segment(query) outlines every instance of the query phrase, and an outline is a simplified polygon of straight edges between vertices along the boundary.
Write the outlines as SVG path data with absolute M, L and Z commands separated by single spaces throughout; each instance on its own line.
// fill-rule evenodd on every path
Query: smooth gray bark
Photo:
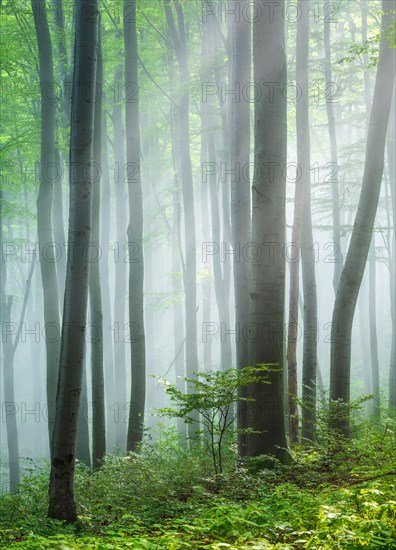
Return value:
M 115 330 L 120 336 L 114 343 L 114 361 L 115 395 L 120 410 L 124 411 L 127 404 L 126 371 L 126 351 L 125 338 L 127 287 L 127 265 L 124 260 L 129 251 L 125 252 L 124 247 L 127 241 L 127 195 L 125 182 L 127 173 L 125 159 L 125 142 L 122 103 L 118 102 L 114 105 L 113 112 L 115 175 L 116 230 L 117 236 L 117 246 L 120 252 L 115 268 L 114 319 Z M 115 427 L 115 444 L 124 449 L 126 448 L 126 427 L 124 422 L 118 422 Z M 115 80 L 117 84 L 123 82 L 121 65 L 115 69 Z
M 389 405 L 391 409 L 396 409 L 396 291 L 395 287 L 396 269 L 396 240 L 395 236 L 396 202 L 396 112 L 395 108 L 396 100 L 396 95 L 394 90 L 392 102 L 389 133 L 387 143 L 387 155 L 389 171 L 389 177 L 391 201 L 390 209 L 392 213 L 393 221 L 393 231 L 390 237 L 391 245 L 390 270 L 390 290 L 392 327 L 391 340 L 390 366 L 389 375 Z
M 271 365 L 271 373 L 263 375 L 263 382 L 256 382 L 249 387 L 251 397 L 255 400 L 254 407 L 249 405 L 247 418 L 249 427 L 261 433 L 249 433 L 246 438 L 247 456 L 255 456 L 265 454 L 275 455 L 281 460 L 287 460 L 284 409 L 284 395 L 283 372 L 284 367 L 283 334 L 285 299 L 285 261 L 282 253 L 285 243 L 285 221 L 286 182 L 283 168 L 286 164 L 287 134 L 287 105 L 281 93 L 287 81 L 285 41 L 285 23 L 280 11 L 273 21 L 264 16 L 253 24 L 253 38 L 254 82 L 278 82 L 271 94 L 264 94 L 255 105 L 255 167 L 261 167 L 253 185 L 252 241 L 256 243 L 266 243 L 256 262 L 252 264 L 252 280 L 250 321 L 259 331 L 259 337 L 250 336 L 250 364 L 255 365 Z M 279 6 L 279 11 L 284 5 L 283 0 Z M 268 170 L 269 162 L 274 170 Z
M 301 15 L 297 24 L 297 81 L 301 87 L 302 95 L 296 106 L 297 122 L 297 140 L 298 162 L 301 171 L 303 202 L 301 237 L 302 247 L 302 270 L 304 313 L 303 367 L 302 382 L 302 442 L 311 442 L 315 440 L 316 420 L 317 366 L 317 293 L 315 267 L 315 259 L 312 224 L 311 191 L 310 119 L 309 112 L 309 67 L 310 5 L 309 0 L 299 0 Z
M 132 331 L 131 338 L 131 392 L 127 438 L 127 451 L 136 451 L 142 441 L 144 424 L 146 384 L 145 333 L 144 322 L 144 268 L 143 245 L 143 204 L 140 159 L 139 98 L 135 101 L 126 101 L 126 154 L 127 166 L 135 168 L 132 176 L 128 170 L 129 216 L 128 236 L 129 246 L 133 246 L 136 252 L 129 265 L 129 320 Z M 138 62 L 136 16 L 136 0 L 124 0 L 124 34 L 125 56 L 125 85 L 134 84 L 138 88 Z
M 326 106 L 330 147 L 330 161 L 332 165 L 337 170 L 337 175 L 331 183 L 333 230 L 333 242 L 335 249 L 335 257 L 333 282 L 334 292 L 337 293 L 338 286 L 344 262 L 341 245 L 340 198 L 339 200 L 338 157 L 338 148 L 334 107 L 332 99 L 327 99 Z M 331 3 L 326 3 L 323 8 L 324 14 L 324 35 L 325 63 L 324 70 L 326 85 L 333 84 L 331 45 L 331 25 L 332 17 L 331 13 L 332 7 Z
M 369 251 L 379 199 L 384 166 L 384 159 L 386 140 L 395 76 L 396 49 L 390 48 L 385 38 L 381 41 L 378 67 L 367 139 L 366 160 L 361 193 L 350 244 L 337 293 L 332 322 L 336 333 L 331 344 L 331 369 L 330 400 L 348 404 L 350 396 L 351 341 L 353 320 L 359 291 Z M 382 0 L 382 29 L 385 34 L 396 18 L 391 12 L 396 8 L 395 0 Z M 332 419 L 332 426 L 344 436 L 349 436 L 349 415 L 347 410 L 344 415 Z
M 109 269 L 110 243 L 111 205 L 110 180 L 107 139 L 107 117 L 104 110 L 102 124 L 102 159 L 101 163 L 102 169 L 101 232 L 102 238 L 101 238 L 103 253 L 101 264 L 102 293 L 104 326 L 103 330 L 105 390 L 106 390 L 107 431 L 106 438 L 107 450 L 110 452 L 113 448 L 115 436 L 114 414 L 112 408 L 115 404 L 114 371 L 114 355 L 113 334 L 111 330 L 113 316 L 111 306 L 110 281 Z
M 94 247 L 92 251 L 93 260 L 90 264 L 89 275 L 89 294 L 91 329 L 91 369 L 92 391 L 92 462 L 95 469 L 101 465 L 106 452 L 105 407 L 105 398 L 103 352 L 103 318 L 102 295 L 100 272 L 100 223 L 102 144 L 102 103 L 103 75 L 103 63 L 101 41 L 101 27 L 99 23 L 97 68 L 96 79 L 97 88 L 100 92 L 100 96 L 96 98 L 95 105 L 93 159 L 97 172 L 94 176 L 92 199 L 92 222 L 91 241 Z
M 70 169 L 70 208 L 68 242 L 69 246 L 67 264 L 66 287 L 63 316 L 62 337 L 56 415 L 53 437 L 48 514 L 51 518 L 73 522 L 77 519 L 76 505 L 74 497 L 74 474 L 77 422 L 81 391 L 84 359 L 89 275 L 89 262 L 86 252 L 90 244 L 92 215 L 92 200 L 94 119 L 95 101 L 86 101 L 86 93 L 96 81 L 99 9 L 98 0 L 92 0 L 88 5 L 82 0 L 77 1 L 76 10 L 75 60 L 74 67 L 71 119 Z
M 51 449 L 52 434 L 54 422 L 54 409 L 58 379 L 60 344 L 59 332 L 60 326 L 59 297 L 56 264 L 51 258 L 50 246 L 54 242 L 52 216 L 54 189 L 54 171 L 50 168 L 55 162 L 55 115 L 56 105 L 53 99 L 55 82 L 54 78 L 52 48 L 50 32 L 46 15 L 45 0 L 31 0 L 38 45 L 41 95 L 41 138 L 40 183 L 37 201 L 37 220 L 38 238 L 40 250 L 40 264 L 43 287 L 44 305 L 44 322 L 50 334 L 46 339 L 47 373 L 47 398 L 49 409 L 49 437 Z M 54 328 L 58 333 L 58 337 L 54 338 L 53 334 Z
M 249 365 L 249 350 L 248 339 L 244 336 L 249 320 L 249 309 L 250 265 L 241 253 L 251 241 L 251 194 L 249 178 L 242 176 L 238 179 L 234 178 L 231 183 L 231 219 L 232 243 L 235 252 L 234 273 L 235 321 L 237 329 L 236 346 L 236 363 L 237 369 L 241 369 Z M 251 108 L 249 101 L 240 101 L 232 103 L 231 120 L 231 165 L 242 167 L 242 173 L 246 175 L 246 168 L 250 162 L 250 134 L 251 130 L 250 117 Z M 231 37 L 232 66 L 232 82 L 231 89 L 235 89 L 238 83 L 242 86 L 251 81 L 251 67 L 252 63 L 251 38 L 252 34 L 251 23 L 243 17 L 238 23 L 233 25 Z M 238 406 L 238 428 L 242 430 L 247 428 L 246 417 L 246 406 L 241 402 Z M 244 456 L 246 448 L 246 437 L 242 432 L 239 436 L 239 453 Z M 246 397 L 246 392 L 241 389 L 241 396 Z M 248 5 L 248 0 L 243 0 L 244 4 Z

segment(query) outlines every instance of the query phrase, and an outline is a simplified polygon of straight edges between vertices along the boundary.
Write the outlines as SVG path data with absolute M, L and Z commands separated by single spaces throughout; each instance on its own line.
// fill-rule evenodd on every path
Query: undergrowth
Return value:
M 125 456 L 108 456 L 101 470 L 91 474 L 81 463 L 76 466 L 76 490 L 80 521 L 74 525 L 66 525 L 46 518 L 47 506 L 48 464 L 32 462 L 17 495 L 4 494 L 0 501 L 0 548 L 73 549 L 118 549 L 125 548 L 148 549 L 245 549 L 354 549 L 361 548 L 396 549 L 396 464 L 395 421 L 387 417 L 381 424 L 373 425 L 366 421 L 355 422 L 353 438 L 348 442 L 337 441 L 337 454 L 330 452 L 332 446 L 331 435 L 323 430 L 318 435 L 318 444 L 294 449 L 292 465 L 257 470 L 251 461 L 237 461 L 234 443 L 228 443 L 225 473 L 219 478 L 212 473 L 210 461 L 203 451 L 196 447 L 188 451 L 180 449 L 175 432 L 162 429 L 160 439 L 155 442 L 148 440 L 139 453 Z

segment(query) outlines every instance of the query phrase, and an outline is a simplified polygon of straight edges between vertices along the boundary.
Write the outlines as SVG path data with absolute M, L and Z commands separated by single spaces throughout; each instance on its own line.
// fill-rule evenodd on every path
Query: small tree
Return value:
M 208 445 L 216 477 L 220 476 L 223 472 L 224 443 L 229 431 L 235 423 L 238 413 L 237 402 L 253 402 L 254 398 L 242 397 L 240 390 L 254 382 L 267 383 L 266 374 L 270 369 L 264 365 L 258 365 L 254 367 L 246 367 L 240 370 L 230 369 L 224 371 L 206 372 L 199 372 L 196 378 L 185 378 L 186 386 L 190 388 L 189 393 L 184 393 L 164 379 L 161 379 L 172 402 L 176 403 L 176 408 L 171 407 L 160 409 L 160 414 L 175 418 L 182 418 L 186 423 L 190 424 L 197 421 L 197 415 L 199 418 L 198 422 L 202 427 L 201 433 L 208 435 L 205 440 Z M 241 431 L 246 432 L 248 428 Z

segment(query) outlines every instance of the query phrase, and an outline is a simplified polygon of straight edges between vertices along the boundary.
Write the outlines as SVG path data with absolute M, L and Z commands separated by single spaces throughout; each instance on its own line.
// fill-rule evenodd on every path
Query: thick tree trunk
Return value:
M 103 63 L 101 43 L 101 27 L 99 23 L 97 70 L 96 78 L 97 88 L 100 92 L 100 96 L 96 99 L 95 106 L 94 135 L 93 154 L 94 170 L 98 173 L 94 174 L 92 200 L 92 225 L 91 240 L 94 247 L 92 253 L 94 260 L 90 263 L 89 278 L 89 294 L 91 321 L 91 364 L 92 386 L 92 458 L 93 468 L 99 468 L 106 452 L 105 407 L 105 398 L 103 356 L 103 318 L 102 297 L 100 273 L 100 213 L 101 191 L 102 145 L 102 106 L 103 72 Z
M 54 242 L 53 232 L 52 215 L 54 188 L 54 172 L 50 168 L 55 162 L 55 113 L 56 105 L 53 98 L 55 92 L 52 50 L 50 32 L 46 15 L 45 0 L 31 0 L 38 45 L 40 74 L 41 100 L 41 144 L 40 183 L 37 201 L 37 216 L 38 238 L 40 250 L 40 263 L 43 287 L 44 305 L 44 322 L 49 333 L 46 339 L 47 371 L 47 398 L 49 410 L 49 436 L 51 449 L 52 434 L 54 423 L 54 412 L 58 379 L 60 344 L 59 332 L 60 328 L 60 320 L 58 286 L 56 264 L 51 260 L 50 243 Z M 53 336 L 54 329 L 57 337 Z
M 367 139 L 366 160 L 361 194 L 353 231 L 347 257 L 338 288 L 332 320 L 336 333 L 331 346 L 331 374 L 330 400 L 348 404 L 350 397 L 350 371 L 352 326 L 359 290 L 368 256 L 379 198 L 384 165 L 384 158 L 386 139 L 395 75 L 395 49 L 389 47 L 387 40 L 383 39 L 380 46 L 380 54 Z M 395 0 L 383 0 L 382 5 L 382 28 L 384 32 L 394 23 L 394 15 L 390 12 L 396 8 Z M 332 419 L 332 426 L 345 436 L 349 436 L 349 415 L 347 411 L 344 415 Z
M 134 246 L 136 253 L 130 263 L 129 286 L 129 318 L 130 326 L 134 328 L 131 337 L 131 393 L 127 439 L 127 451 L 136 451 L 143 438 L 146 385 L 145 339 L 144 320 L 144 269 L 143 246 L 143 202 L 141 181 L 140 154 L 139 101 L 126 103 L 126 151 L 127 167 L 134 167 L 133 176 L 128 172 L 129 207 L 129 217 L 128 238 L 129 244 Z M 125 81 L 127 85 L 133 83 L 138 88 L 138 63 L 136 17 L 136 1 L 124 0 L 124 34 L 125 56 Z M 132 6 L 132 18 L 130 11 Z
M 90 244 L 92 215 L 92 195 L 94 119 L 95 102 L 86 102 L 87 89 L 95 89 L 97 54 L 99 10 L 98 0 L 92 0 L 88 5 L 82 0 L 78 0 L 76 7 L 76 33 L 71 122 L 70 171 L 70 211 L 68 240 L 69 244 L 62 335 L 56 417 L 54 426 L 49 495 L 49 517 L 70 522 L 76 521 L 77 517 L 74 495 L 74 472 L 77 422 L 81 390 L 84 359 L 89 272 L 89 264 L 86 252 Z
M 286 164 L 287 132 L 286 102 L 281 94 L 287 82 L 287 71 L 285 47 L 285 23 L 280 11 L 272 22 L 264 16 L 254 23 L 253 40 L 254 82 L 277 82 L 271 92 L 264 94 L 255 105 L 255 166 L 258 173 L 254 181 L 253 194 L 252 242 L 265 244 L 252 267 L 252 280 L 250 320 L 260 332 L 251 338 L 250 357 L 252 365 L 271 365 L 271 373 L 263 375 L 264 380 L 250 385 L 250 395 L 255 401 L 254 406 L 248 406 L 248 427 L 261 433 L 249 433 L 246 438 L 248 456 L 267 454 L 275 455 L 281 460 L 287 460 L 284 411 L 283 356 L 283 338 L 285 283 L 285 262 L 283 254 L 285 243 L 285 209 L 286 187 L 284 168 Z M 279 10 L 285 5 L 282 0 Z

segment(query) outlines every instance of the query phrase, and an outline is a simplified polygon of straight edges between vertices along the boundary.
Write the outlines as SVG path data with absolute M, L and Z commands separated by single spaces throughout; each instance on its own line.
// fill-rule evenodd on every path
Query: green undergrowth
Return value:
M 228 447 L 226 472 L 220 479 L 211 474 L 210 462 L 202 451 L 197 449 L 188 452 L 179 448 L 175 434 L 164 430 L 159 441 L 146 443 L 139 454 L 124 456 L 109 456 L 101 470 L 93 474 L 78 463 L 76 471 L 76 490 L 80 519 L 77 525 L 66 525 L 46 518 L 47 502 L 48 465 L 31 462 L 30 473 L 24 478 L 18 495 L 4 495 L 0 501 L 0 548 L 29 548 L 61 550 L 76 549 L 118 549 L 125 548 L 148 549 L 314 549 L 361 548 L 396 549 L 396 454 L 394 421 L 388 419 L 380 425 L 361 424 L 356 430 L 352 441 L 337 446 L 338 453 L 329 452 L 331 445 L 328 434 L 320 434 L 317 445 L 293 450 L 293 463 L 286 467 L 276 464 L 271 470 L 259 469 L 254 462 L 237 463 L 233 444 Z

